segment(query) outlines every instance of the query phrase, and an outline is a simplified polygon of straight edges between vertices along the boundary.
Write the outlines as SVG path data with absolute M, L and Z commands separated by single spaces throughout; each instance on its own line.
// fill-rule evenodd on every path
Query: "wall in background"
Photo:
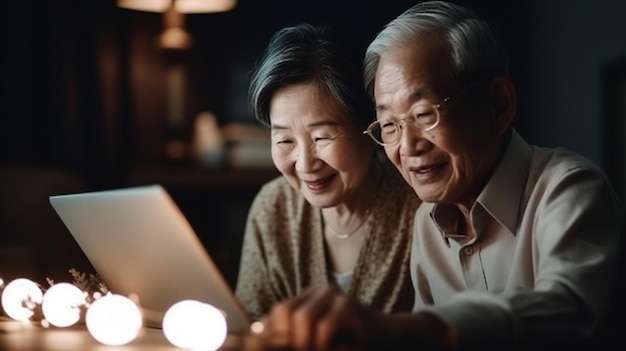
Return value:
M 162 28 L 161 16 L 154 14 L 117 9 L 114 0 L 50 0 L 37 2 L 14 1 L 4 4 L 0 22 L 2 26 L 2 104 L 0 112 L 0 163 L 60 168 L 77 175 L 92 189 L 126 186 L 133 170 L 139 165 L 161 166 L 163 140 L 167 134 L 165 71 L 167 56 L 156 47 L 156 39 Z M 605 138 L 623 138 L 626 130 L 609 130 L 609 126 L 625 129 L 624 108 L 606 109 L 605 96 L 612 96 L 611 101 L 626 101 L 626 89 L 606 92 L 605 70 L 626 57 L 626 2 L 614 0 L 518 0 L 495 2 L 488 0 L 458 0 L 482 13 L 500 29 L 509 46 L 512 58 L 512 78 L 518 86 L 520 108 L 515 127 L 532 143 L 550 146 L 561 145 L 586 156 L 603 167 L 616 162 L 624 162 L 624 154 L 607 152 L 616 144 Z M 187 28 L 196 40 L 193 48 L 184 56 L 189 76 L 186 88 L 186 125 L 190 126 L 199 112 L 214 111 L 222 124 L 235 121 L 252 123 L 246 100 L 249 72 L 274 32 L 284 26 L 304 21 L 314 23 L 339 22 L 352 27 L 369 41 L 382 26 L 416 1 L 406 0 L 240 0 L 236 8 L 228 13 L 187 16 Z M 185 177 L 174 178 L 170 183 L 186 188 L 177 196 L 196 228 L 216 227 L 209 212 L 229 201 L 216 199 L 214 190 L 185 184 Z M 248 187 L 240 195 L 234 211 L 224 219 L 221 241 L 206 246 L 227 244 L 232 253 L 223 260 L 229 265 L 232 282 L 247 206 L 256 189 Z M 614 181 L 623 179 L 626 175 L 612 172 Z M 204 179 L 203 173 L 191 177 Z
M 522 50 L 514 63 L 525 67 L 521 86 L 519 126 L 529 141 L 542 145 L 551 146 L 561 145 L 580 153 L 602 166 L 621 160 L 606 159 L 605 139 L 609 125 L 625 125 L 608 123 L 606 119 L 626 119 L 624 115 L 606 116 L 604 103 L 605 89 L 604 71 L 610 66 L 626 59 L 626 20 L 626 2 L 610 0 L 587 1 L 583 0 L 532 0 L 526 2 L 520 29 Z M 626 135 L 626 130 L 622 130 L 620 135 Z M 626 96 L 622 91 L 622 98 L 626 101 Z
M 136 162 L 149 163 L 158 161 L 166 122 L 164 70 L 166 59 L 154 44 L 163 24 L 159 15 L 118 9 L 114 0 L 83 1 L 73 0 L 54 0 L 34 4 L 30 2 L 9 2 L 2 11 L 3 41 L 3 103 L 0 124 L 0 162 L 41 163 L 75 170 L 96 186 L 116 185 L 123 182 L 125 171 Z M 562 145 L 587 156 L 602 166 L 606 164 L 603 138 L 605 134 L 602 73 L 605 65 L 626 56 L 626 22 L 622 20 L 626 10 L 626 2 L 610 0 L 541 0 L 496 2 L 481 0 L 456 1 L 471 6 L 491 19 L 507 38 L 513 59 L 513 78 L 519 86 L 520 112 L 516 126 L 530 141 L 549 146 Z M 388 21 L 415 1 L 348 0 L 291 1 L 287 0 L 241 0 L 233 11 L 221 14 L 188 15 L 187 27 L 197 41 L 186 57 L 190 76 L 186 112 L 190 121 L 202 110 L 214 111 L 222 123 L 232 120 L 251 121 L 245 100 L 249 72 L 274 31 L 283 26 L 299 22 L 340 22 L 352 27 L 368 41 Z

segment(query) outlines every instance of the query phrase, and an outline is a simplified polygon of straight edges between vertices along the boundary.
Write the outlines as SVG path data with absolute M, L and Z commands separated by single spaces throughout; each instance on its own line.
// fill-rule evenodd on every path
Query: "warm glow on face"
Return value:
M 164 315 L 163 322 L 163 332 L 170 343 L 177 347 L 192 350 L 216 350 L 221 347 L 225 340 L 227 335 L 227 326 L 225 317 L 223 312 L 209 304 L 193 300 L 183 300 L 171 306 Z
M 2 293 L 2 306 L 7 316 L 15 320 L 22 321 L 27 321 L 33 316 L 34 310 L 38 304 L 41 304 L 43 299 L 43 293 L 37 284 L 30 280 L 25 278 L 18 278 L 7 284 Z
M 94 339 L 104 344 L 114 346 L 127 344 L 135 339 L 141 330 L 143 323 L 143 318 L 139 307 L 135 302 L 124 296 L 116 294 L 108 294 L 93 302 L 86 312 L 86 325 L 88 330 Z
M 47 321 L 53 326 L 62 327 L 67 327 L 76 323 L 80 318 L 81 307 L 86 303 L 85 294 L 79 288 L 72 284 L 68 283 L 57 283 L 48 289 L 43 296 L 42 312 Z

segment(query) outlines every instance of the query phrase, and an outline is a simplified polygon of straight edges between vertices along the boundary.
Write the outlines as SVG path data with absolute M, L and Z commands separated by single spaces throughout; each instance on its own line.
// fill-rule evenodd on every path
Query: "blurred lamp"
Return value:
M 184 14 L 194 14 L 224 12 L 233 9 L 236 4 L 236 0 L 118 0 L 117 3 L 119 7 L 131 10 L 164 13 L 164 30 L 159 39 L 160 46 L 165 49 L 180 50 L 188 49 L 192 43 L 192 39 L 188 32 L 184 29 Z
M 189 153 L 186 141 L 180 135 L 184 129 L 186 72 L 181 56 L 192 47 L 193 37 L 185 30 L 185 14 L 201 14 L 223 12 L 233 9 L 236 4 L 237 0 L 117 0 L 117 5 L 121 8 L 130 10 L 163 13 L 164 28 L 158 39 L 158 45 L 167 55 L 168 62 L 166 75 L 167 85 L 167 111 L 169 126 L 168 136 L 164 146 L 164 152 L 168 159 L 175 160 L 184 160 Z
M 154 12 L 165 12 L 173 4 L 177 11 L 183 13 L 206 13 L 223 12 L 233 9 L 237 0 L 155 0 L 118 0 L 118 6 L 124 8 L 141 11 Z

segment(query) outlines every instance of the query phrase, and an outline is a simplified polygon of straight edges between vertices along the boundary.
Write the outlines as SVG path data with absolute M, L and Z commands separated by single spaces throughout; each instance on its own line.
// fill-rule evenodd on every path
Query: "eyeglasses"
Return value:
M 434 129 L 439 124 L 440 118 L 440 108 L 453 99 L 467 92 L 484 80 L 478 80 L 454 94 L 447 97 L 440 103 L 435 105 L 427 103 L 422 103 L 414 106 L 408 117 L 399 120 L 379 121 L 375 121 L 368 126 L 367 130 L 363 131 L 363 134 L 367 134 L 378 144 L 382 146 L 393 146 L 400 142 L 402 130 L 407 123 L 410 125 L 423 131 L 428 131 Z

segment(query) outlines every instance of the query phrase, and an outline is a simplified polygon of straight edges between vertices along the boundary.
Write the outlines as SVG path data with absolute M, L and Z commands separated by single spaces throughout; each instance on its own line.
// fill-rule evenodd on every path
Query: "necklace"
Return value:
M 323 225 L 329 229 L 330 229 L 330 233 L 339 239 L 344 240 L 348 239 L 358 232 L 363 226 L 367 223 L 371 213 L 370 208 L 367 208 L 363 219 L 361 223 L 354 229 L 347 233 L 339 231 L 331 225 L 326 221 L 325 221 L 323 213 L 320 212 Z M 379 173 L 374 176 L 375 180 L 374 181 L 378 186 L 374 189 L 380 189 L 380 183 L 382 182 L 381 169 L 377 168 Z M 372 195 L 370 207 L 376 203 L 377 191 L 375 191 Z M 378 165 L 375 161 L 374 164 Z
M 324 221 L 324 218 L 322 214 L 322 221 L 323 219 L 325 225 L 330 229 L 332 230 L 329 232 L 339 239 L 344 240 L 345 240 L 351 237 L 361 229 L 368 220 L 370 215 L 370 209 L 367 209 L 363 220 L 356 228 L 347 233 L 346 233 L 339 231 L 329 224 L 328 222 Z

